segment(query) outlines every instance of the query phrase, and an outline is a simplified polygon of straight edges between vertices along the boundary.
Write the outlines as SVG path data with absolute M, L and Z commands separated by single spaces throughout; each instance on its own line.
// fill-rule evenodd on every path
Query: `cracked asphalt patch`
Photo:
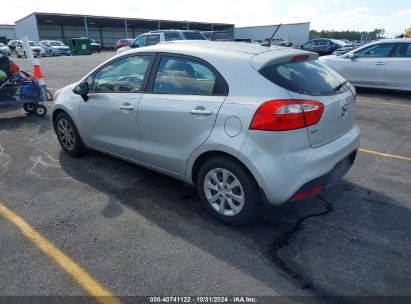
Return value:
M 149 295 L 221 295 L 280 296 L 292 303 L 306 303 L 307 297 L 314 302 L 331 302 L 325 296 L 411 296 L 411 202 L 409 198 L 411 162 L 358 152 L 354 167 L 344 179 L 318 197 L 265 210 L 258 220 L 246 226 L 233 228 L 220 224 L 205 212 L 193 188 L 167 177 L 111 157 L 91 151 L 82 158 L 71 158 L 61 151 L 48 117 L 27 116 L 21 108 L 0 108 L 0 200 L 34 227 L 115 294 L 120 296 Z M 62 295 L 81 296 L 85 293 L 62 271 L 27 243 L 10 224 L 0 217 L 0 295 Z M 357 121 L 362 131 L 362 148 L 408 157 L 411 150 L 411 108 L 364 102 L 358 102 Z M 75 81 L 112 54 L 103 53 L 99 55 L 40 59 L 49 86 L 55 89 Z M 360 90 L 358 100 L 411 105 L 411 96 L 406 94 Z

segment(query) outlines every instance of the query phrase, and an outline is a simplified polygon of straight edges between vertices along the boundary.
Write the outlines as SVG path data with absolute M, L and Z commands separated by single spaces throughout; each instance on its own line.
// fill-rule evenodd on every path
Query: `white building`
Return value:
M 0 24 L 0 42 L 6 44 L 9 40 L 13 40 L 16 39 L 15 32 L 15 27 L 14 25 Z
M 134 38 L 141 34 L 154 30 L 165 29 L 170 29 L 210 31 L 221 31 L 230 33 L 232 38 L 234 25 L 235 24 L 198 22 L 194 21 L 185 21 L 133 18 L 111 17 L 101 16 L 49 13 L 35 12 L 15 22 L 16 26 L 15 31 L 18 38 L 25 36 L 34 41 L 45 40 L 59 40 L 65 42 L 70 38 L 87 37 L 91 38 L 101 43 L 103 48 L 113 48 L 117 40 L 124 38 Z
M 286 41 L 293 41 L 293 44 L 298 46 L 308 41 L 309 39 L 310 23 L 309 22 L 305 23 L 282 24 L 275 36 L 275 38 L 280 38 Z M 234 27 L 234 39 L 239 40 L 248 40 L 263 41 L 270 38 L 278 27 L 280 25 L 268 25 L 264 26 L 240 27 Z

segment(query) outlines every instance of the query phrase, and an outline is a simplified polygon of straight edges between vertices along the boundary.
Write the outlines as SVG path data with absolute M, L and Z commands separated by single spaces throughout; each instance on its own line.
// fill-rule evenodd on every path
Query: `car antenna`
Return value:
M 271 46 L 271 42 L 274 37 L 281 26 L 282 26 L 281 22 L 277 27 L 273 34 L 267 43 L 260 44 L 263 46 L 271 47 L 269 46 Z

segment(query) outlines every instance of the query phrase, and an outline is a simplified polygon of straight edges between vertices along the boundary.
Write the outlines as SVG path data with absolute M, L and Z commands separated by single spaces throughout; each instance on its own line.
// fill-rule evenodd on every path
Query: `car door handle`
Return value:
M 212 111 L 204 109 L 205 108 L 197 108 L 192 110 L 191 109 L 190 114 L 195 115 L 212 115 L 213 113 Z
M 384 63 L 382 62 L 377 62 L 376 65 L 384 65 Z
M 124 110 L 133 110 L 136 108 L 132 105 L 123 105 L 119 107 L 121 108 L 119 109 Z

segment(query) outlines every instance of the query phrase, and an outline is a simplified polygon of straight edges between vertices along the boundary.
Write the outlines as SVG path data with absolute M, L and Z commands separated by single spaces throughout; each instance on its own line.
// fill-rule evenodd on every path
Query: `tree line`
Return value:
M 320 31 L 314 30 L 310 30 L 310 39 L 321 38 L 343 39 L 354 40 L 362 40 L 366 41 L 384 38 L 385 34 L 385 29 L 376 29 L 373 31 L 369 32 L 349 31 L 351 30 L 341 31 L 335 31 L 333 30 L 329 31 L 324 30 Z

